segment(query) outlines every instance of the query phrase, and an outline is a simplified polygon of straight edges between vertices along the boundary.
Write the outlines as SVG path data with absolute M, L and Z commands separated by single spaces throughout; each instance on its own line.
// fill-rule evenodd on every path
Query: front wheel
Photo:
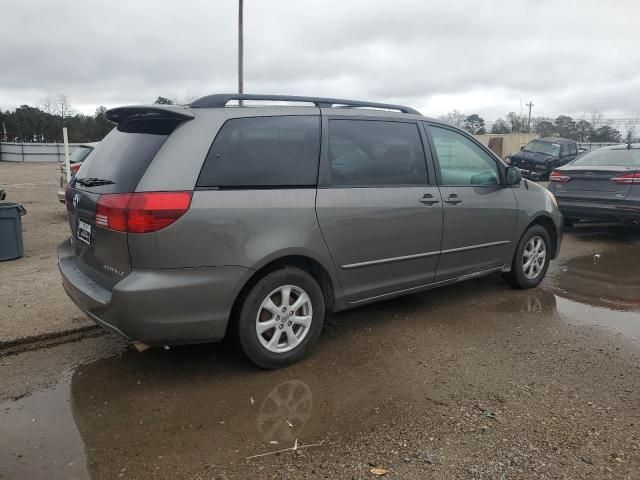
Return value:
M 519 243 L 512 263 L 511 270 L 503 275 L 505 281 L 516 288 L 523 289 L 533 288 L 541 282 L 546 274 L 549 265 L 551 252 L 551 243 L 549 235 L 546 229 L 539 225 L 534 225 L 528 229 L 522 237 Z
M 270 369 L 283 367 L 301 359 L 316 341 L 322 328 L 325 312 L 324 297 L 321 289 L 313 277 L 303 270 L 292 267 L 287 267 L 268 274 L 254 285 L 245 299 L 239 313 L 238 324 L 239 341 L 244 352 L 251 361 L 260 367 Z

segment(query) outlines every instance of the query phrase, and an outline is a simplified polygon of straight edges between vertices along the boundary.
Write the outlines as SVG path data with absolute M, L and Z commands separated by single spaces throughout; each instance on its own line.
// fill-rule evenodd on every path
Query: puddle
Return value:
M 604 327 L 634 339 L 640 339 L 640 245 L 630 244 L 615 245 L 603 252 L 570 259 L 560 266 L 559 272 L 553 280 L 552 290 L 556 297 L 555 309 L 571 323 Z

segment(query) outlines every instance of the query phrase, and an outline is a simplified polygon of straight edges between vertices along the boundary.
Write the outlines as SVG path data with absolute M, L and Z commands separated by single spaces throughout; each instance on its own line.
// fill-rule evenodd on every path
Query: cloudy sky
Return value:
M 510 111 L 520 112 L 526 102 L 534 101 L 533 115 L 554 116 L 564 112 L 577 117 L 597 110 L 610 118 L 634 118 L 640 115 L 640 0 L 554 0 L 468 1 L 352 0 L 245 0 L 245 91 L 252 93 L 289 93 L 399 102 L 414 106 L 430 117 L 456 109 L 468 114 L 478 112 L 489 121 Z M 210 93 L 236 91 L 237 0 L 182 0 L 178 1 L 128 0 L 22 0 L 3 3 L 0 9 L 0 109 L 11 109 L 22 104 L 39 104 L 45 96 L 65 92 L 78 112 L 92 113 L 98 105 L 112 106 L 151 102 L 159 95 L 183 99 Z

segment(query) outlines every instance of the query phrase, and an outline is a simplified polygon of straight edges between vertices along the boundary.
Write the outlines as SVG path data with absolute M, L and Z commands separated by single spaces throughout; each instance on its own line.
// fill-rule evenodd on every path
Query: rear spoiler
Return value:
M 133 120 L 141 120 L 148 119 L 152 120 L 159 119 L 170 119 L 183 121 L 187 121 L 196 117 L 185 107 L 166 106 L 156 105 L 151 105 L 149 106 L 127 106 L 114 108 L 109 110 L 105 113 L 105 117 L 112 122 L 119 124 L 124 121 Z

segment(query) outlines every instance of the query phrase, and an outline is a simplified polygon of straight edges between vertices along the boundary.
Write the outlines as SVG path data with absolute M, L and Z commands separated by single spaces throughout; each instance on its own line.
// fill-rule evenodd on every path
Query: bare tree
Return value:
M 627 143 L 633 143 L 636 137 L 636 131 L 639 123 L 639 119 L 637 116 L 635 119 L 628 122 L 624 125 L 623 134 L 623 140 Z
M 588 120 L 591 125 L 593 129 L 597 129 L 603 126 L 604 126 L 604 120 L 603 116 L 600 112 L 594 111 L 589 115 L 589 119 Z
M 453 112 L 449 112 L 444 115 L 439 117 L 440 120 L 445 121 L 454 125 L 458 127 L 463 128 L 466 118 L 467 118 L 461 111 L 454 109 Z
M 52 115 L 58 116 L 64 119 L 74 114 L 69 98 L 64 93 L 60 93 L 53 96 L 48 96 L 41 100 L 41 106 L 42 110 Z

